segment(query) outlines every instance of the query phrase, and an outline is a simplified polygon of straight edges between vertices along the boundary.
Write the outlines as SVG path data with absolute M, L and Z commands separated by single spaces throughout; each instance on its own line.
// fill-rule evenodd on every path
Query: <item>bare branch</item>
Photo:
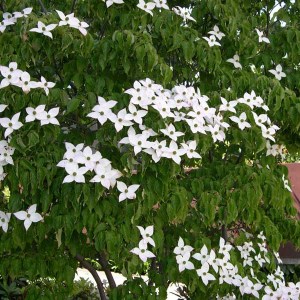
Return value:
M 85 260 L 86 259 L 79 254 L 76 254 L 75 258 L 80 262 L 82 266 L 88 270 L 91 274 L 96 282 L 97 286 L 100 296 L 101 300 L 107 300 L 106 294 L 105 293 L 103 284 L 97 272 L 91 264 Z
M 47 12 L 48 12 L 43 3 L 42 0 L 38 0 L 39 3 L 44 13 L 47 14 Z
M 76 2 L 76 0 L 73 0 L 73 1 L 70 13 L 73 13 L 75 8 Z
M 102 252 L 103 253 L 99 254 L 99 261 L 105 273 L 111 289 L 116 288 L 116 284 L 109 267 L 109 264 L 104 253 Z

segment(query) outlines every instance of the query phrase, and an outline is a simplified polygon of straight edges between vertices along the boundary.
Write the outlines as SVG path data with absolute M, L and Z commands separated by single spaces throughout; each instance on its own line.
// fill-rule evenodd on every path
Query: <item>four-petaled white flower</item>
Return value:
M 180 236 L 178 243 L 178 244 L 174 249 L 173 253 L 175 253 L 177 255 L 182 255 L 182 256 L 187 252 L 191 253 L 189 252 L 193 251 L 194 248 L 188 245 L 185 245 L 183 240 Z
M 37 28 L 33 28 L 28 31 L 34 32 L 41 33 L 46 36 L 50 37 L 52 39 L 53 37 L 51 31 L 58 25 L 56 24 L 45 25 L 43 22 L 39 21 L 38 20 Z
M 135 199 L 136 197 L 136 192 L 140 185 L 135 184 L 127 187 L 128 186 L 124 183 L 120 181 L 117 181 L 117 189 L 121 192 L 119 196 L 119 202 L 123 201 L 126 199 Z
M 256 28 L 257 29 L 255 29 L 258 35 L 259 39 L 259 43 L 265 42 L 266 43 L 270 43 L 270 40 L 266 37 L 264 37 L 264 35 L 263 31 L 261 31 Z
M 14 12 L 14 18 L 18 19 L 19 18 L 23 18 L 21 17 L 27 18 L 30 13 L 31 13 L 33 8 L 31 7 L 29 7 L 24 9 L 20 12 Z
M 144 262 L 146 262 L 148 258 L 154 258 L 155 256 L 151 251 L 147 250 L 147 243 L 145 243 L 142 239 L 139 243 L 139 247 L 134 248 L 131 250 L 129 251 L 139 256 L 140 259 Z
M 12 213 L 7 213 L 0 211 L 0 227 L 2 227 L 3 231 L 6 232 L 7 232 L 8 228 L 8 224 L 10 220 L 11 214 Z
M 152 245 L 154 247 L 155 247 L 155 243 L 153 239 L 150 237 L 153 235 L 154 227 L 152 224 L 151 226 L 149 226 L 144 229 L 143 227 L 139 226 L 136 227 L 139 229 L 139 230 L 142 237 L 142 239 L 146 244 L 148 243 Z
M 42 220 L 43 219 L 41 215 L 35 211 L 37 206 L 36 204 L 32 204 L 27 210 L 28 211 L 21 211 L 14 213 L 15 217 L 19 219 L 20 220 L 24 221 L 24 226 L 26 230 L 27 231 L 30 226 L 31 226 L 32 222 L 38 222 Z
M 122 0 L 106 0 L 106 6 L 109 7 L 113 4 L 116 3 L 117 4 L 121 4 L 125 2 Z
M 47 118 L 47 113 L 45 110 L 45 105 L 40 105 L 35 108 L 29 107 L 26 108 L 27 115 L 28 114 L 25 119 L 25 122 L 31 122 L 35 120 L 42 120 Z
M 47 96 L 49 93 L 49 88 L 53 88 L 55 85 L 55 83 L 51 82 L 47 82 L 45 78 L 42 76 L 41 75 L 41 80 L 39 84 L 38 82 L 39 87 L 43 89 L 44 89 L 44 90 Z
M 154 2 L 149 2 L 147 3 L 143 0 L 139 0 L 139 4 L 138 2 L 137 7 L 152 15 L 153 17 L 153 13 L 152 11 L 155 7 L 156 6 Z
M 63 183 L 67 183 L 75 181 L 75 182 L 80 183 L 85 183 L 85 179 L 84 175 L 88 170 L 88 168 L 84 167 L 79 167 L 78 165 L 74 164 L 68 164 L 70 165 L 66 165 L 65 168 L 66 172 L 70 175 L 68 175 L 64 178 Z
M 23 124 L 19 121 L 20 113 L 16 113 L 11 119 L 7 118 L 0 118 L 0 125 L 6 129 L 4 133 L 5 138 L 11 134 L 14 130 L 17 130 L 23 126 Z
M 251 127 L 250 123 L 246 122 L 247 117 L 245 112 L 242 112 L 240 116 L 239 117 L 235 116 L 231 116 L 230 118 L 233 122 L 237 123 L 239 128 L 242 130 L 246 129 L 244 128 L 249 128 Z
M 60 125 L 56 117 L 58 115 L 59 111 L 59 107 L 57 107 L 50 109 L 47 113 L 46 111 L 46 115 L 44 119 L 41 119 L 41 125 L 51 124 L 56 125 Z
M 209 282 L 210 281 L 212 281 L 216 279 L 213 275 L 209 273 L 209 265 L 206 261 L 199 270 L 198 268 L 196 271 L 199 277 L 201 277 L 201 279 L 206 286 Z
M 286 77 L 286 74 L 282 71 L 282 67 L 281 64 L 278 64 L 275 69 L 272 69 L 268 71 L 273 74 L 276 78 L 276 79 L 280 81 L 282 78 Z
M 168 125 L 165 129 L 163 129 L 159 130 L 167 136 L 171 138 L 172 140 L 177 141 L 177 138 L 184 135 L 185 134 L 179 131 L 176 131 L 176 130 L 173 124 Z
M 61 20 L 58 25 L 59 26 L 69 25 L 70 26 L 78 24 L 78 19 L 74 17 L 74 13 L 73 13 L 66 15 L 62 12 L 58 10 L 56 10 L 56 11 L 59 16 Z
M 232 57 L 234 58 L 227 59 L 227 62 L 232 63 L 236 69 L 237 68 L 242 69 L 242 65 L 240 64 L 240 60 L 239 55 L 236 54 Z
M 221 45 L 217 40 L 215 35 L 211 35 L 208 37 L 203 37 L 203 39 L 204 39 L 209 43 L 207 44 L 211 47 L 216 46 L 221 46 Z
M 195 259 L 200 261 L 202 265 L 209 259 L 208 249 L 207 249 L 206 245 L 205 245 L 201 248 L 200 253 L 196 253 L 191 257 L 195 258 Z
M 213 28 L 213 30 L 208 32 L 210 34 L 216 36 L 218 40 L 221 40 L 225 35 L 224 33 L 220 31 L 218 26 L 216 24 Z
M 194 269 L 195 268 L 193 263 L 190 260 L 189 262 L 190 256 L 190 252 L 185 252 L 185 253 L 177 255 L 176 258 L 177 263 L 179 268 L 179 272 L 181 272 L 185 270 L 185 269 L 190 270 Z
M 201 158 L 200 154 L 196 152 L 196 148 L 197 146 L 196 141 L 189 141 L 186 143 L 181 143 L 182 146 L 185 151 L 186 151 L 186 156 L 187 154 L 188 158 L 199 158 L 197 159 Z

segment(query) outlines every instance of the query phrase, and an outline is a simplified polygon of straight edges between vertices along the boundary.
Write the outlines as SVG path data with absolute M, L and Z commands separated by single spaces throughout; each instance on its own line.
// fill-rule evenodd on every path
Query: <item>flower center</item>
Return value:
M 103 110 L 102 112 L 101 110 L 100 115 L 102 115 L 103 117 L 104 113 Z
M 75 172 L 74 171 L 72 175 L 75 176 L 78 174 Z

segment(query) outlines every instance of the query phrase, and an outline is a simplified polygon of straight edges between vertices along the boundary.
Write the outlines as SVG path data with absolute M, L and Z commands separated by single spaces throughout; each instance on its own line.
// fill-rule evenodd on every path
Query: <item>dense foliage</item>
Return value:
M 280 164 L 284 144 L 291 154 L 298 151 L 300 140 L 300 70 L 300 4 L 292 1 L 263 1 L 212 0 L 190 1 L 168 1 L 168 9 L 149 6 L 146 11 L 137 5 L 137 0 L 112 1 L 86 0 L 46 1 L 9 0 L 0 2 L 4 21 L 8 13 L 19 12 L 30 6 L 33 11 L 17 18 L 15 22 L 3 21 L 0 27 L 1 103 L 0 128 L 2 136 L 0 159 L 3 167 L 1 187 L 4 192 L 0 202 L 2 232 L 0 236 L 0 275 L 13 277 L 24 276 L 31 280 L 41 277 L 54 277 L 59 281 L 72 282 L 78 265 L 75 257 L 79 254 L 88 258 L 106 258 L 129 279 L 123 286 L 110 289 L 110 299 L 166 299 L 167 288 L 171 282 L 180 282 L 186 285 L 190 299 L 207 299 L 233 292 L 239 297 L 239 287 L 213 280 L 206 286 L 193 270 L 180 272 L 174 251 L 180 237 L 197 252 L 205 245 L 210 249 L 218 249 L 221 237 L 236 247 L 254 239 L 263 230 L 269 252 L 277 251 L 281 242 L 289 240 L 300 247 L 300 229 L 287 181 L 287 169 Z M 156 256 L 144 264 L 135 253 L 141 239 L 137 226 L 151 226 L 155 228 L 152 236 L 155 247 L 148 248 Z M 193 102 L 179 108 L 173 103 L 179 100 L 188 103 L 187 92 L 200 103 L 201 131 L 192 130 L 193 126 L 175 113 L 198 113 Z M 130 125 L 138 135 L 147 129 L 149 142 L 167 140 L 166 153 L 158 158 L 153 155 L 153 143 L 138 150 L 138 140 L 144 143 L 145 135 L 126 139 L 132 132 Z M 270 267 L 265 268 L 255 261 L 252 267 L 264 285 L 268 284 L 262 275 L 277 269 L 275 257 L 271 257 Z M 80 168 L 66 166 L 67 152 L 73 150 L 73 145 L 77 146 L 75 151 L 80 157 L 76 162 Z M 230 260 L 244 276 L 252 276 L 243 267 L 243 261 L 237 252 Z M 84 24 L 59 24 L 70 11 Z M 143 90 L 142 98 L 155 98 L 156 102 L 138 105 L 136 94 L 139 88 Z M 143 118 L 144 128 L 134 117 L 134 108 L 148 112 Z M 191 8 L 191 18 L 181 15 L 178 6 Z M 200 156 L 186 155 L 190 140 L 195 142 L 194 152 Z M 148 283 L 131 275 L 146 272 L 150 279 Z M 234 105 L 231 111 L 220 108 L 228 102 Z M 95 158 L 91 166 L 87 161 L 87 153 Z M 101 119 L 100 110 L 105 107 L 106 120 Z M 10 72 L 16 72 L 16 81 L 8 77 Z M 177 144 L 171 130 L 179 132 Z M 101 181 L 107 173 L 111 176 L 109 182 Z M 259 115 L 265 118 L 266 126 L 260 124 Z M 179 160 L 173 153 L 183 149 Z M 205 106 L 211 114 L 205 116 Z M 153 137 L 151 129 L 159 135 Z M 224 34 L 220 39 L 218 30 Z

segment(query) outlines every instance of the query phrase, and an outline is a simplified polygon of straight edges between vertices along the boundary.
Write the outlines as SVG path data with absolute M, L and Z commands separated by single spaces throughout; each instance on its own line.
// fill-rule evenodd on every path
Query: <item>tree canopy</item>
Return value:
M 165 299 L 169 283 L 180 282 L 186 287 L 186 294 L 192 299 L 212 299 L 234 293 L 238 299 L 243 293 L 251 298 L 268 294 L 267 285 L 275 290 L 280 289 L 267 275 L 274 274 L 278 281 L 281 275 L 274 253 L 282 242 L 291 241 L 300 248 L 300 230 L 287 179 L 287 169 L 281 163 L 286 151 L 298 152 L 300 140 L 300 68 L 300 3 L 292 1 L 238 1 L 234 0 L 168 1 L 106 0 L 26 1 L 1 1 L 0 50 L 1 80 L 0 130 L 3 138 L 0 144 L 1 197 L 0 276 L 35 278 L 50 276 L 71 285 L 79 261 L 85 258 L 97 259 L 107 272 L 114 265 L 128 280 L 120 287 L 110 286 L 109 299 Z M 234 269 L 235 282 L 221 282 L 221 274 Z M 215 268 L 204 256 L 212 256 L 211 249 L 221 261 Z M 145 273 L 150 277 L 147 283 L 132 275 Z M 240 288 L 246 277 L 250 282 L 244 281 L 250 291 Z M 226 269 L 222 264 L 227 262 L 233 265 Z M 215 279 L 205 277 L 209 272 Z

